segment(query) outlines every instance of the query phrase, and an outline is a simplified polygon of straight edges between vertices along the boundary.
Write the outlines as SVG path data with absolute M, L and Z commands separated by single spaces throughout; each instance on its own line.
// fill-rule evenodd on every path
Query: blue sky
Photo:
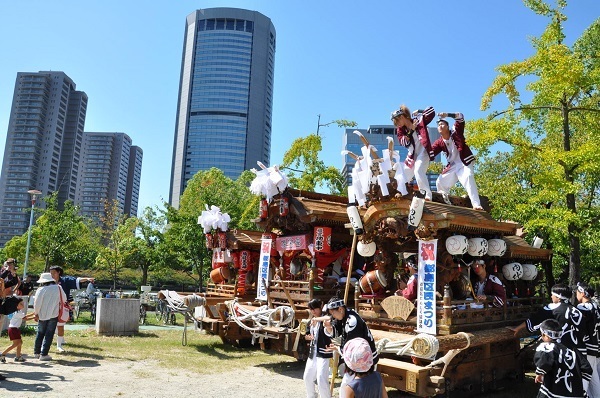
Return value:
M 269 1 L 109 0 L 29 0 L 25 1 L 3 1 L 0 5 L 0 39 L 2 54 L 0 65 L 0 154 L 3 154 L 16 73 L 49 70 L 64 71 L 89 98 L 86 131 L 125 132 L 144 152 L 139 208 L 157 205 L 168 199 L 173 139 L 185 18 L 197 8 L 236 7 L 259 11 L 273 20 L 277 35 L 271 164 L 279 163 L 293 140 L 316 131 L 318 113 L 323 124 L 338 118 L 357 121 L 359 128 L 389 123 L 389 113 L 403 103 L 413 109 L 433 105 L 437 111 L 462 111 L 469 120 L 487 115 L 479 110 L 481 97 L 496 75 L 496 66 L 528 57 L 533 51 L 527 38 L 541 34 L 548 21 L 530 11 L 519 0 L 343 1 L 311 0 L 295 1 L 273 0 Z M 570 0 L 566 12 L 569 19 L 565 24 L 566 43 L 571 44 L 600 14 L 600 0 Z M 342 167 L 341 146 L 342 129 L 332 125 L 320 129 L 324 139 L 323 161 L 337 167 Z M 497 98 L 495 105 L 502 106 L 504 98 Z

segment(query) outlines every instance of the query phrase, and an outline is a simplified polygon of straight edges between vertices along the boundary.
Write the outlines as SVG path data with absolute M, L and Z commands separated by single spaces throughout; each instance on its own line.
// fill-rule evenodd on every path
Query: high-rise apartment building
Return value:
M 29 217 L 30 197 L 27 190 L 39 190 L 44 195 L 58 191 L 59 205 L 68 200 L 74 200 L 78 173 L 81 160 L 81 149 L 87 106 L 87 95 L 83 92 L 77 91 L 75 83 L 63 72 L 42 71 L 33 73 L 21 72 L 17 74 L 0 179 L 0 247 L 14 236 L 23 234 L 29 226 Z
M 393 137 L 395 144 L 394 149 L 398 151 L 401 160 L 405 159 L 408 152 L 407 148 L 398 144 L 398 140 L 395 133 L 396 128 L 392 125 L 372 125 L 367 129 L 357 129 L 363 134 L 370 144 L 377 148 L 380 156 L 383 149 L 387 149 L 388 145 L 387 137 Z M 343 140 L 343 149 L 354 153 L 360 156 L 363 144 L 359 136 L 353 133 L 354 129 L 345 129 Z M 347 184 L 351 186 L 351 173 L 356 161 L 350 155 L 345 155 L 342 173 Z M 435 183 L 438 177 L 437 173 L 428 172 L 427 176 L 431 190 L 436 192 L 436 187 Z M 429 136 L 432 143 L 441 136 L 435 127 L 428 127 Z M 440 162 L 441 155 L 438 155 L 434 161 Z
M 188 182 L 198 171 L 218 167 L 230 178 L 236 178 L 245 170 L 255 167 L 257 160 L 269 165 L 270 154 L 274 67 L 276 40 L 275 28 L 270 19 L 258 12 L 232 8 L 213 8 L 196 11 L 187 16 L 185 30 L 174 141 L 169 202 L 175 207 L 179 207 L 179 200 Z
M 104 201 L 116 200 L 119 211 L 137 217 L 137 206 L 139 194 L 139 188 L 143 151 L 138 147 L 132 145 L 132 140 L 127 134 L 121 133 L 99 132 L 84 132 L 82 155 L 82 165 L 79 175 L 77 187 L 76 202 L 81 207 L 81 214 L 97 220 L 99 215 L 104 214 Z

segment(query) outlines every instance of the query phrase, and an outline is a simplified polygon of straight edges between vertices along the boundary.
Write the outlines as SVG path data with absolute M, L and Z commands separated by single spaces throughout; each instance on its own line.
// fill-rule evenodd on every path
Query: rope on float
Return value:
M 251 333 L 253 337 L 253 341 L 258 337 L 264 337 L 269 338 L 269 334 L 261 333 L 267 326 L 282 327 L 291 324 L 295 318 L 295 314 L 292 308 L 288 306 L 281 306 L 274 309 L 270 309 L 265 305 L 260 307 L 256 310 L 252 311 L 238 304 L 237 299 L 225 302 L 229 310 L 229 316 L 237 325 Z M 245 321 L 252 321 L 254 325 L 253 327 L 246 324 Z

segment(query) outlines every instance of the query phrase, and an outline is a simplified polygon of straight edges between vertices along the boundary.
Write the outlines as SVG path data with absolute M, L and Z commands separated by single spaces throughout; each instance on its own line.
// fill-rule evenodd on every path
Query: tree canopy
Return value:
M 541 0 L 525 0 L 526 6 L 550 20 L 542 36 L 530 39 L 535 53 L 527 59 L 498 66 L 498 74 L 482 98 L 481 110 L 490 110 L 496 97 L 504 93 L 509 102 L 507 108 L 493 111 L 488 118 L 469 122 L 469 142 L 483 157 L 478 180 L 482 193 L 492 198 L 494 217 L 520 222 L 531 238 L 536 235 L 543 237 L 554 252 L 554 262 L 559 278 L 572 284 L 582 279 L 582 269 L 586 277 L 597 275 L 599 270 L 598 251 L 593 238 L 598 236 L 600 167 L 597 145 L 600 135 L 599 85 L 600 81 L 600 19 L 595 21 L 570 47 L 564 43 L 563 24 L 567 17 L 563 12 L 567 1 L 558 1 L 555 9 Z

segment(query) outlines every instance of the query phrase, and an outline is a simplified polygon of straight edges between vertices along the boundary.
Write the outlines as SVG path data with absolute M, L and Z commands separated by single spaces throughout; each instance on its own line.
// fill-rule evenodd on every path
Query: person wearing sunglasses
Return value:
M 378 363 L 378 355 L 375 344 L 375 341 L 365 321 L 353 309 L 347 308 L 343 300 L 338 297 L 332 297 L 329 301 L 326 307 L 332 318 L 324 320 L 325 330 L 325 334 L 332 338 L 341 337 L 340 350 L 343 358 L 344 348 L 347 343 L 353 339 L 358 338 L 363 338 L 368 342 L 372 352 L 373 358 L 373 366 Z M 343 386 L 347 385 L 354 377 L 354 375 L 345 371 L 342 380 L 340 390 L 340 398 L 346 398 L 343 392 Z M 331 352 L 337 349 L 332 343 L 328 348 Z
M 577 307 L 582 313 L 584 317 L 586 336 L 585 340 L 587 352 L 587 358 L 593 370 L 592 379 L 587 383 L 584 379 L 584 385 L 586 389 L 587 393 L 590 397 L 600 397 L 600 354 L 599 345 L 600 323 L 600 308 L 592 299 L 596 291 L 587 284 L 582 282 L 578 282 L 575 291 L 576 296 L 579 303 Z
M 500 279 L 493 275 L 487 273 L 485 261 L 482 259 L 476 259 L 471 264 L 471 270 L 475 276 L 475 280 L 473 284 L 473 288 L 477 301 L 489 300 L 494 307 L 503 307 L 506 300 L 506 291 L 504 286 Z

